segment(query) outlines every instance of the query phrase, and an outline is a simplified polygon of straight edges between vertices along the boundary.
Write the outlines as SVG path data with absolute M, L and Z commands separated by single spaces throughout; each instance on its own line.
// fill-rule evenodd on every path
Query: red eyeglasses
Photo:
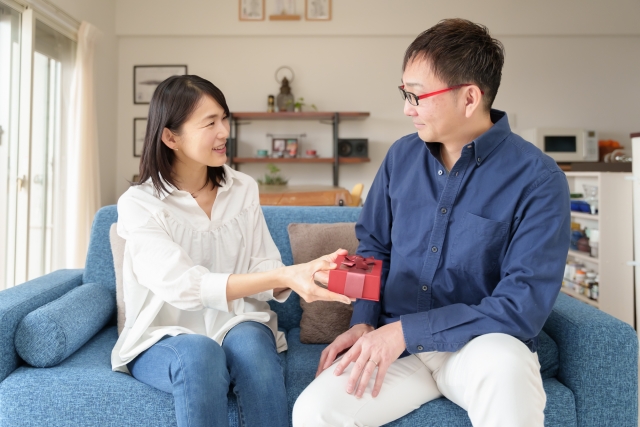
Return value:
M 425 94 L 419 96 L 412 93 L 404 90 L 404 85 L 399 86 L 398 88 L 401 94 L 402 100 L 408 100 L 411 105 L 416 106 L 420 105 L 418 100 L 433 96 L 453 90 L 463 87 L 467 86 L 471 86 L 473 84 L 460 84 L 440 90 Z M 484 90 L 480 93 L 484 95 Z

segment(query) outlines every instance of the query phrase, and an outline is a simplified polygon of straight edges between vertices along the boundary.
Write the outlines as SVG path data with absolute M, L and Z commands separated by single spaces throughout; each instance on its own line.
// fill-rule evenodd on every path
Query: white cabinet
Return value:
M 584 185 L 597 186 L 598 213 L 594 215 L 589 213 L 572 212 L 572 221 L 580 224 L 581 228 L 598 229 L 599 234 L 598 257 L 593 257 L 585 252 L 569 250 L 568 261 L 582 262 L 587 269 L 593 270 L 599 274 L 599 299 L 595 301 L 575 292 L 566 281 L 562 291 L 596 307 L 635 327 L 635 310 L 634 271 L 630 262 L 633 258 L 633 223 L 631 174 L 614 172 L 566 172 L 571 193 L 585 193 Z

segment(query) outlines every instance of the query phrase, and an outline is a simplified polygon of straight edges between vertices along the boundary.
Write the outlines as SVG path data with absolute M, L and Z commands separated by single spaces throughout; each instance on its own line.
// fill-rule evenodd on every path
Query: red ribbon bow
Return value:
M 373 256 L 366 258 L 359 255 L 350 255 L 352 256 L 347 255 L 344 259 L 341 264 L 343 265 L 351 270 L 361 270 L 366 272 L 369 268 L 369 264 L 370 265 L 376 264 L 374 259 Z

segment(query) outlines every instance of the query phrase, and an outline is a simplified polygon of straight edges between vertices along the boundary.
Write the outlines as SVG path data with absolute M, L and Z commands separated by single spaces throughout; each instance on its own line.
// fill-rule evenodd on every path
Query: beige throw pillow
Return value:
M 125 322 L 125 309 L 123 289 L 123 265 L 125 245 L 126 241 L 117 234 L 117 224 L 115 223 L 111 225 L 110 232 L 110 240 L 112 253 L 113 257 L 116 280 L 116 291 L 117 313 L 117 324 L 118 336 L 122 332 Z
M 347 249 L 351 255 L 356 252 L 359 243 L 355 235 L 355 223 L 336 223 L 324 224 L 290 223 L 288 229 L 294 264 L 304 263 L 333 252 L 339 248 Z M 353 310 L 352 306 L 337 302 L 328 302 L 322 301 L 307 303 L 301 298 L 300 303 L 303 311 L 300 324 L 300 342 L 307 344 L 325 344 L 330 343 L 339 335 L 348 329 Z

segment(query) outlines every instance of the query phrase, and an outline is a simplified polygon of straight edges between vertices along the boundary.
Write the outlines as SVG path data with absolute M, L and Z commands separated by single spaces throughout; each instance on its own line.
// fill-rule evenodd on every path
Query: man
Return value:
M 383 260 L 381 302 L 356 301 L 350 328 L 322 352 L 317 377 L 297 400 L 293 415 L 294 426 L 374 426 L 390 422 L 442 395 L 467 410 L 473 426 L 543 426 L 546 399 L 536 351 L 537 338 L 559 293 L 569 241 L 569 191 L 565 176 L 552 159 L 510 131 L 506 113 L 490 109 L 499 87 L 504 59 L 502 44 L 489 35 L 487 28 L 462 19 L 444 20 L 418 36 L 405 53 L 400 91 L 404 99 L 404 113 L 411 118 L 418 132 L 399 139 L 390 149 L 377 174 L 356 227 L 360 254 Z M 349 350 L 330 368 L 340 353 Z

